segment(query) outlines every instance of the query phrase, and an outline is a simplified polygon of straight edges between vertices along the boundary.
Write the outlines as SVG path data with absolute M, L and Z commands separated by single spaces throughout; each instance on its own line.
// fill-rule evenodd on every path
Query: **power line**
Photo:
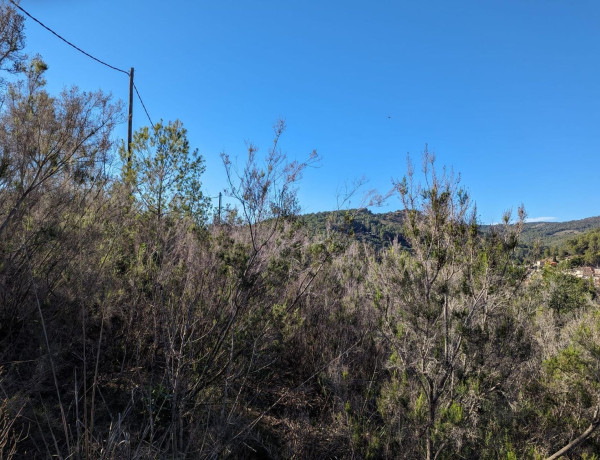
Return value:
M 154 125 L 148 112 L 145 105 L 137 88 L 134 82 L 134 86 L 133 84 L 136 93 L 145 112 L 152 128 Z
M 9 0 L 12 4 L 27 16 L 67 44 L 86 56 L 103 65 L 109 68 L 125 74 L 126 76 L 131 76 L 129 72 L 109 64 L 99 59 L 83 50 L 62 36 L 33 16 L 13 0 Z M 133 86 L 140 102 L 152 127 L 154 125 L 149 114 L 149 113 L 135 84 Z
M 34 17 L 13 0 L 9 0 L 12 4 L 30 18 L 39 24 L 44 28 L 63 41 L 78 51 L 96 61 L 112 69 L 123 73 L 129 76 L 129 72 L 111 65 L 99 59 L 88 53 L 69 41 Z

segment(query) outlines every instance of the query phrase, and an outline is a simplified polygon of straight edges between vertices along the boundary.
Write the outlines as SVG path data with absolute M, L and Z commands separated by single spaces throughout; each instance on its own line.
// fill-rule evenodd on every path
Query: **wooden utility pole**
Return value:
M 218 214 L 218 220 L 220 224 L 221 222 L 221 218 L 222 200 L 222 194 L 223 193 L 219 192 L 219 197 Z
M 132 142 L 132 131 L 133 109 L 133 101 L 134 79 L 134 68 L 132 67 L 129 74 L 130 79 L 129 90 L 129 105 L 128 128 L 128 155 L 127 162 L 129 167 L 131 166 L 132 154 L 131 146 Z

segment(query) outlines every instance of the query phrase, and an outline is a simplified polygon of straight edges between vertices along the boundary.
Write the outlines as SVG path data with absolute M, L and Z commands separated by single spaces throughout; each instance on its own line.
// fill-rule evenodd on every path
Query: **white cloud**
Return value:
M 543 216 L 545 217 L 537 217 L 529 218 L 525 219 L 525 222 L 530 223 L 543 222 L 556 221 L 557 219 L 557 217 L 549 217 Z

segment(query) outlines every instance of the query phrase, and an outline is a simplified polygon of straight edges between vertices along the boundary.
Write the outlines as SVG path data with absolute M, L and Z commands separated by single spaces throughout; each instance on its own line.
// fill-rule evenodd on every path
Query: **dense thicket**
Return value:
M 532 276 L 514 259 L 525 214 L 481 233 L 470 199 L 451 173 L 436 171 L 433 156 L 425 151 L 421 186 L 412 168 L 393 188 L 401 210 L 402 240 L 382 249 L 354 238 L 351 214 L 335 214 L 320 233 L 297 217 L 295 186 L 307 166 L 318 158 L 314 152 L 303 162 L 289 162 L 278 145 L 285 125 L 275 125 L 274 142 L 263 160 L 251 145 L 245 163 L 237 164 L 223 154 L 227 192 L 238 205 L 212 221 L 202 190 L 203 158 L 191 148 L 181 122 L 159 123 L 135 133 L 130 162 L 126 146 L 120 146 L 122 174 L 109 174 L 113 154 L 112 127 L 123 119 L 120 107 L 103 94 L 68 90 L 54 97 L 44 90 L 44 61 L 21 57 L 22 21 L 11 6 L 1 4 L 0 39 L 22 76 L 3 90 L 0 131 L 0 458 L 533 458 L 541 458 L 560 451 L 589 459 L 599 448 L 600 313 L 591 288 L 552 267 Z

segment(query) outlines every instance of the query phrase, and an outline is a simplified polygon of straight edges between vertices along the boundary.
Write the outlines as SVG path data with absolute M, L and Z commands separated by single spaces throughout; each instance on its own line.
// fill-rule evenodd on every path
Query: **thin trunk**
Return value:
M 95 367 L 94 374 L 94 378 L 92 388 L 91 402 L 90 413 L 90 424 L 89 428 L 90 436 L 94 437 L 93 434 L 95 415 L 95 395 L 97 386 L 99 371 L 100 356 L 102 339 L 103 338 L 104 318 L 104 314 L 102 314 L 101 321 L 101 326 L 99 336 Z
M 444 298 L 444 312 L 443 310 L 444 322 L 445 333 L 444 340 L 444 346 L 445 362 L 447 365 L 449 361 L 448 348 L 449 336 L 448 313 L 448 299 L 446 295 Z
M 435 409 L 436 403 L 433 396 L 433 388 L 431 388 L 428 397 L 429 403 L 429 407 L 428 422 L 426 432 L 426 460 L 432 460 L 433 456 L 433 448 L 432 433 L 435 417 Z M 429 386 L 433 386 L 431 382 Z
M 550 456 L 545 459 L 547 460 L 555 460 L 566 454 L 571 450 L 578 446 L 586 440 L 600 425 L 600 419 L 598 419 L 598 409 L 596 409 L 596 413 L 594 415 L 594 420 L 583 433 L 565 446 L 555 453 Z

